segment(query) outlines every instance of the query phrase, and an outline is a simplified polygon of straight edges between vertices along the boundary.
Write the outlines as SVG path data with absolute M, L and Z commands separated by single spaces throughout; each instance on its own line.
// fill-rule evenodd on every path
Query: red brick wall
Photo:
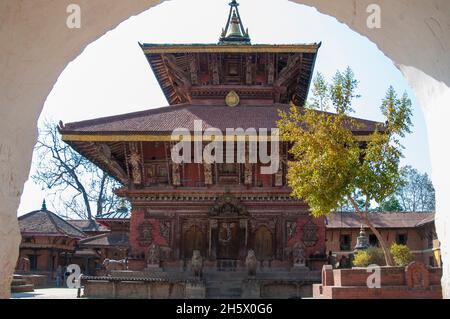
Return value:
M 317 235 L 318 235 L 318 239 L 315 245 L 311 247 L 305 247 L 305 252 L 307 256 L 314 254 L 325 252 L 325 225 L 323 216 L 318 218 L 312 218 L 313 223 L 318 226 Z M 303 228 L 306 223 L 311 219 L 303 217 L 297 219 L 297 223 L 296 232 L 294 236 L 287 243 L 288 247 L 293 247 L 297 243 L 303 241 Z
M 132 252 L 142 254 L 147 252 L 149 247 L 153 244 L 161 246 L 168 246 L 166 239 L 162 237 L 160 233 L 159 220 L 155 219 L 146 219 L 151 223 L 152 227 L 152 237 L 153 239 L 151 243 L 144 247 L 139 244 L 139 228 L 140 224 L 144 221 L 144 211 L 138 210 L 133 210 L 131 215 L 130 228 L 130 241 L 129 239 L 131 250 Z

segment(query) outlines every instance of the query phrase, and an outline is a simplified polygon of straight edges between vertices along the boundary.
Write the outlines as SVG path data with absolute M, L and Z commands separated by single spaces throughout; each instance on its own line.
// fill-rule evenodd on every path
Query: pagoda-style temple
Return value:
M 249 34 L 239 15 L 237 1 L 230 2 L 229 18 L 217 44 L 140 44 L 170 106 L 138 112 L 60 125 L 62 139 L 124 185 L 115 192 L 132 203 L 130 226 L 128 263 L 131 270 L 147 268 L 149 251 L 157 246 L 160 252 L 160 266 L 164 269 L 186 269 L 195 249 L 199 250 L 207 269 L 237 269 L 245 266 L 245 259 L 249 250 L 253 250 L 260 265 L 266 269 L 291 269 L 300 255 L 301 264 L 312 269 L 320 269 L 325 256 L 325 225 L 323 219 L 310 217 L 307 204 L 291 197 L 286 178 L 289 145 L 279 143 L 280 166 L 274 174 L 263 174 L 260 169 L 270 164 L 260 162 L 252 163 L 248 160 L 248 146 L 244 162 L 229 161 L 211 163 L 190 161 L 179 163 L 172 160 L 173 147 L 177 142 L 172 139 L 172 131 L 183 128 L 194 136 L 194 121 L 200 121 L 203 130 L 217 129 L 225 134 L 227 129 L 259 130 L 276 128 L 279 110 L 288 110 L 290 102 L 302 106 L 306 101 L 316 59 L 320 44 L 269 45 L 251 44 Z M 375 122 L 360 120 L 361 124 L 353 133 L 364 136 L 375 130 Z M 224 149 L 236 151 L 235 143 L 226 140 Z M 200 146 L 207 147 L 208 141 L 202 141 Z

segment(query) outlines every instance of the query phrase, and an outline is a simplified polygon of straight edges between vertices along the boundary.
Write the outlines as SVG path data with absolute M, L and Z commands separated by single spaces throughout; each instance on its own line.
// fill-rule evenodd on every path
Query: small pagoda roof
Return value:
M 289 105 L 281 104 L 270 106 L 243 106 L 231 107 L 224 105 L 208 106 L 187 104 L 174 107 L 170 106 L 143 111 L 65 124 L 59 127 L 65 141 L 148 141 L 169 140 L 173 130 L 183 128 L 194 131 L 194 120 L 202 120 L 203 129 L 212 128 L 217 128 L 224 132 L 229 128 L 241 128 L 245 129 L 252 128 L 276 128 L 276 122 L 280 119 L 278 111 L 289 111 Z M 365 135 L 372 132 L 383 123 L 362 119 L 356 119 L 360 125 L 353 130 L 356 135 Z
M 129 219 L 130 217 L 130 213 L 128 209 L 118 209 L 118 210 L 102 214 L 101 215 L 97 215 L 96 220 L 101 220 L 99 221 L 106 220 L 122 220 Z
M 435 216 L 435 212 L 374 212 L 369 214 L 371 221 L 376 228 L 417 228 L 434 222 Z M 326 229 L 359 229 L 361 226 L 361 220 L 359 214 L 352 212 L 335 212 L 326 217 Z
M 84 232 L 109 232 L 109 229 L 105 226 L 94 220 L 81 219 L 79 220 L 67 220 L 67 222 L 83 231 Z
M 44 204 L 42 209 L 34 211 L 19 217 L 18 218 L 20 230 L 22 235 L 43 236 L 65 236 L 78 239 L 86 237 L 86 234 L 80 229 L 72 225 L 67 221 L 52 212 L 51 212 L 46 209 Z
M 128 247 L 129 243 L 129 234 L 124 232 L 114 232 L 110 233 L 102 234 L 86 238 L 79 241 L 79 246 L 82 247 Z

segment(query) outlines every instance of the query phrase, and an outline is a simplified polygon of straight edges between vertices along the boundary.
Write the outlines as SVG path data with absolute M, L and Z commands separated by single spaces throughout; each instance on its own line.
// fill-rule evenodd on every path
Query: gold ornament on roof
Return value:
M 233 90 L 226 95 L 225 101 L 226 105 L 231 106 L 229 107 L 234 107 L 238 105 L 239 105 L 240 101 L 239 95 Z

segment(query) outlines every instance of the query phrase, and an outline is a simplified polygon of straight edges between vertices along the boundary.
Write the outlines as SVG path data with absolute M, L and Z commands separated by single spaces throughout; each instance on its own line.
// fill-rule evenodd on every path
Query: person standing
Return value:
M 61 287 L 62 282 L 63 270 L 63 269 L 61 265 L 58 265 L 56 272 L 56 285 L 58 288 Z

